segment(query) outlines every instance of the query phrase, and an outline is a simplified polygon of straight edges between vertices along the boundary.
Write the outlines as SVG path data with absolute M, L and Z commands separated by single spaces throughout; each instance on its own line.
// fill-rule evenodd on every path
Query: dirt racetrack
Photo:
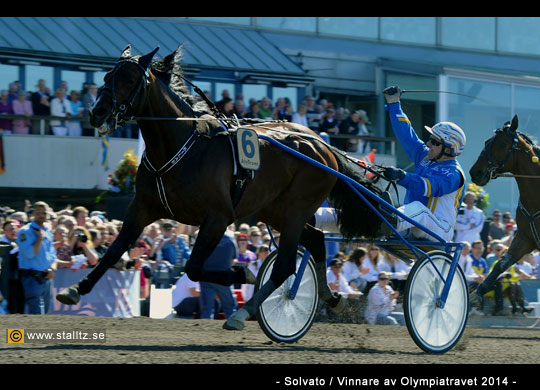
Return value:
M 256 321 L 248 321 L 244 331 L 229 331 L 222 329 L 223 320 L 152 319 L 146 317 L 126 318 L 113 318 L 48 315 L 42 316 L 20 315 L 2 315 L 0 320 L 5 336 L 1 344 L 0 363 L 185 363 L 286 364 L 311 363 L 350 364 L 398 363 L 402 364 L 435 363 L 441 364 L 452 363 L 484 364 L 501 363 L 527 363 L 538 364 L 540 360 L 540 331 L 536 329 L 518 329 L 467 327 L 461 340 L 455 348 L 443 355 L 428 355 L 416 346 L 405 327 L 380 326 L 360 324 L 326 323 L 315 322 L 305 337 L 293 344 L 276 343 L 267 338 Z M 7 342 L 7 329 L 70 331 L 77 330 L 106 331 L 105 342 L 96 342 L 71 344 L 67 341 L 15 344 Z

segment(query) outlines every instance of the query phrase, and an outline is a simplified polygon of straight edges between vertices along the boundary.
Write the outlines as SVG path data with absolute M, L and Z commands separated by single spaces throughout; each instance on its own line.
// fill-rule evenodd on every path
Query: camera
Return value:
M 76 232 L 74 236 L 78 239 L 76 240 L 84 243 L 86 243 L 88 238 L 87 237 L 84 233 L 80 232 Z

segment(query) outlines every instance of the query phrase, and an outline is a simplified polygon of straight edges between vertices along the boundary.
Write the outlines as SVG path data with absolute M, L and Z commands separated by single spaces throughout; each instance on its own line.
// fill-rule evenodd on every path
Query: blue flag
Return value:
M 102 165 L 106 172 L 109 169 L 108 164 L 109 143 L 109 135 L 107 135 L 103 137 L 102 138 L 103 155 L 102 160 Z

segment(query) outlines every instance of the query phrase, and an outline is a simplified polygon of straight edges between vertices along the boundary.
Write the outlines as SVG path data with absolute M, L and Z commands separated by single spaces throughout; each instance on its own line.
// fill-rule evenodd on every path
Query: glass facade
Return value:
M 527 55 L 540 55 L 540 17 L 506 17 L 504 18 L 498 18 L 498 28 L 497 32 L 498 42 L 498 50 L 502 52 L 517 53 Z
M 504 123 L 511 120 L 514 114 L 518 114 L 519 122 L 519 130 L 529 135 L 536 143 L 540 138 L 540 125 L 536 119 L 540 116 L 540 107 L 537 103 L 540 99 L 540 83 L 528 85 L 523 85 L 518 81 L 499 79 L 469 78 L 449 75 L 448 80 L 448 90 L 472 94 L 482 100 L 460 96 L 448 95 L 448 118 L 441 118 L 441 120 L 448 120 L 460 125 L 467 135 L 467 145 L 459 160 L 465 172 L 468 181 L 470 181 L 469 169 L 473 166 L 484 146 L 484 142 L 493 135 L 493 130 L 500 128 Z M 490 205 L 489 210 L 497 209 L 514 212 L 520 195 L 514 179 L 500 178 L 486 185 L 484 189 L 489 195 Z
M 25 65 L 24 73 L 25 75 L 25 80 L 23 88 L 28 91 L 37 91 L 38 80 L 42 79 L 46 81 L 46 86 L 51 89 L 51 93 L 54 94 L 54 88 L 55 84 L 54 75 L 54 68 L 49 66 Z
M 19 80 L 19 67 L 12 65 L 0 64 L 0 90 L 7 90 L 10 83 L 15 82 L 13 81 Z
M 320 17 L 319 20 L 318 29 L 319 33 L 324 34 L 355 37 L 359 38 L 378 39 L 378 17 Z
M 468 49 L 491 50 L 496 50 L 495 34 L 496 28 L 496 18 L 492 17 L 443 17 L 441 20 L 441 31 L 440 42 L 442 46 Z
M 72 90 L 79 91 L 79 93 L 82 89 L 82 85 L 86 82 L 86 72 L 77 71 L 61 70 L 61 80 L 67 82 L 68 89 L 65 94 L 70 94 Z
M 436 42 L 436 18 L 432 17 L 382 17 L 380 21 L 381 37 L 382 40 L 386 40 L 411 43 L 416 44 L 421 44 L 434 45 Z
M 260 100 L 268 95 L 267 85 L 253 84 L 242 84 L 242 93 L 244 98 L 244 102 L 248 107 L 250 99 L 255 98 L 253 99 Z
M 294 112 L 297 108 L 298 95 L 297 97 L 297 88 L 291 87 L 287 88 L 277 87 L 273 87 L 272 90 L 272 100 L 274 105 L 278 98 L 288 98 L 290 101 Z
M 276 29 L 287 30 L 292 30 L 308 32 L 315 32 L 317 25 L 317 17 L 256 17 L 256 24 L 262 27 L 267 27 Z

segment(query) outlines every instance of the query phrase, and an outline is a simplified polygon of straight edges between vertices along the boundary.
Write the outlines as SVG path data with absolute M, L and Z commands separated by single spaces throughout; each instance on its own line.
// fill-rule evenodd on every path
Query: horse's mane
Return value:
M 175 52 L 158 61 L 152 61 L 151 66 L 152 73 L 160 80 L 169 87 L 171 91 L 191 106 L 194 112 L 199 116 L 205 114 L 210 114 L 211 112 L 206 102 L 200 100 L 190 94 L 189 89 L 184 83 L 182 79 L 183 71 L 179 63 L 182 56 L 182 51 L 179 47 Z
M 533 151 L 537 154 L 540 154 L 540 146 L 537 145 L 531 138 L 531 136 L 523 132 L 516 129 L 516 133 L 517 135 L 522 137 L 525 142 L 532 147 Z M 504 131 L 511 126 L 510 122 L 509 121 L 504 124 L 502 128 L 500 129 L 495 130 L 495 134 L 496 133 L 500 131 Z
M 536 154 L 540 154 L 540 147 L 534 142 L 532 140 L 529 135 L 526 134 L 520 131 L 517 131 L 517 134 L 522 137 L 525 141 L 525 142 L 531 146 L 533 150 Z

